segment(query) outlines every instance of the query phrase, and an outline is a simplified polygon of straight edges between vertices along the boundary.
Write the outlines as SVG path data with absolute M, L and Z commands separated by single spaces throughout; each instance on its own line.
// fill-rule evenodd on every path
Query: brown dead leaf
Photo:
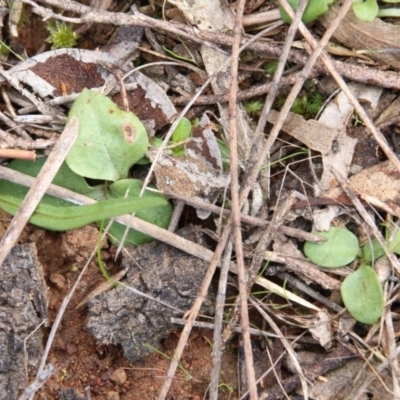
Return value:
M 369 196 L 377 199 L 383 203 L 400 205 L 400 173 L 394 165 L 390 161 L 386 161 L 365 169 L 349 178 L 349 187 L 363 197 Z M 337 187 L 327 192 L 326 196 L 333 198 L 338 199 L 343 195 L 342 188 Z
M 314 120 L 306 120 L 300 115 L 290 112 L 282 128 L 282 130 L 303 143 L 312 150 L 320 152 L 324 155 L 330 153 L 332 148 L 332 142 L 336 139 L 340 132 L 340 129 L 331 128 Z M 275 124 L 280 114 L 272 109 L 268 116 L 268 122 Z
M 389 107 L 385 109 L 382 113 L 374 122 L 377 125 L 385 124 L 387 122 L 398 117 L 399 113 L 400 101 L 400 97 L 397 97 L 390 105 Z
M 376 51 L 366 54 L 371 58 L 384 64 L 388 64 L 400 70 L 400 60 L 397 53 L 393 52 L 375 52 L 378 50 L 400 48 L 400 26 L 386 23 L 377 18 L 372 22 L 367 23 L 358 20 L 351 9 L 336 30 L 333 36 L 335 39 L 353 49 L 360 50 L 374 50 Z M 340 8 L 339 6 L 332 6 L 326 14 L 319 19 L 326 29 L 330 25 L 332 20 L 336 17 Z

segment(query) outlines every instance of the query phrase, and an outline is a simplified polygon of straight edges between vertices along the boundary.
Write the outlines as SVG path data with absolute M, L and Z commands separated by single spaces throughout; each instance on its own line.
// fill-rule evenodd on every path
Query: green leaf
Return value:
M 96 204 L 79 206 L 67 201 L 48 195 L 44 196 L 29 222 L 43 228 L 55 231 L 61 231 L 77 228 L 93 222 L 123 214 L 135 212 L 137 217 L 162 227 L 167 227 L 172 214 L 172 207 L 165 197 L 156 193 L 146 191 L 142 200 L 138 198 L 142 183 L 138 180 L 123 180 L 110 185 L 109 191 L 110 199 L 105 199 L 104 185 L 93 187 L 89 186 L 84 179 L 69 169 L 67 165 L 63 164 L 53 181 L 56 184 L 88 196 L 94 199 L 103 199 Z M 0 208 L 11 214 L 15 215 L 30 188 L 4 180 L 0 180 Z M 10 163 L 7 167 L 36 177 L 45 160 L 43 159 L 35 162 L 16 160 Z M 125 244 L 132 243 L 139 244 L 152 241 L 152 238 L 134 230 L 130 230 Z M 110 233 L 118 239 L 114 243 L 121 239 L 125 226 L 113 223 Z M 129 198 L 123 198 L 129 188 Z
M 373 269 L 369 266 L 364 264 L 356 271 L 346 277 L 342 284 L 341 291 L 342 298 L 348 312 L 359 322 L 367 324 L 372 324 L 378 321 L 382 315 L 384 306 L 384 300 L 382 288 L 377 275 Z
M 171 218 L 173 209 L 165 196 L 149 191 L 145 191 L 142 197 L 149 200 L 156 199 L 161 199 L 165 201 L 164 205 L 159 205 L 154 207 L 150 207 L 136 213 L 136 217 L 156 225 L 163 228 L 167 228 Z M 109 190 L 109 194 L 111 198 L 120 198 L 126 195 L 130 198 L 136 198 L 138 197 L 142 187 L 142 181 L 135 179 L 128 179 L 124 180 L 121 180 L 110 185 Z M 130 229 L 124 242 L 124 245 L 133 244 L 138 245 L 152 241 L 152 237 L 132 229 Z M 115 244 L 119 244 L 122 239 L 126 226 L 118 223 L 113 223 L 109 231 L 110 235 L 110 241 Z
M 353 261 L 357 256 L 359 252 L 359 247 L 357 237 L 351 232 L 345 228 L 339 227 L 331 227 L 328 232 L 312 232 L 315 234 L 327 239 L 325 242 L 321 243 L 306 242 L 304 246 L 304 253 L 311 261 L 321 267 L 336 268 L 344 266 Z
M 365 262 L 369 263 L 373 261 L 374 260 L 376 261 L 377 259 L 385 254 L 384 250 L 376 239 L 372 239 L 371 242 L 368 242 L 364 245 L 363 250 L 363 255 Z
M 66 161 L 71 170 L 77 174 L 88 178 L 114 181 L 127 177 L 129 168 L 143 157 L 148 147 L 148 136 L 142 123 L 133 113 L 120 110 L 110 99 L 103 95 L 90 90 L 84 89 L 73 104 L 69 114 L 69 118 L 76 116 L 79 120 L 79 127 L 78 138 L 67 156 Z
M 388 250 L 389 252 L 393 252 L 399 255 L 400 255 L 400 229 L 398 229 L 392 241 L 388 246 Z
M 353 11 L 355 15 L 360 21 L 367 22 L 372 22 L 377 16 L 379 11 L 379 7 L 376 0 L 364 0 L 366 1 L 360 0 L 362 1 L 357 1 L 353 2 L 352 7 Z
M 222 160 L 223 170 L 229 170 L 230 152 L 228 144 L 225 141 L 221 139 L 217 139 L 217 143 L 220 151 Z
M 191 133 L 191 122 L 187 118 L 183 117 L 178 124 L 172 135 L 172 142 L 176 143 L 185 140 L 189 138 Z
M 319 17 L 325 14 L 328 10 L 328 6 L 333 3 L 333 0 L 309 0 L 308 5 L 307 5 L 302 17 L 302 21 L 307 24 L 315 20 Z M 287 23 L 291 23 L 291 19 L 282 6 L 279 6 L 279 10 L 282 20 Z M 297 10 L 299 4 L 299 0 L 288 0 L 289 3 L 293 9 L 293 10 Z
M 183 117 L 178 124 L 176 128 L 173 133 L 172 138 L 171 138 L 173 143 L 177 143 L 187 139 L 190 138 L 191 132 L 191 127 L 192 129 L 191 122 L 187 118 Z M 185 147 L 186 146 L 182 145 L 172 149 L 173 155 L 176 156 L 181 157 L 185 156 Z
M 53 231 L 63 231 L 78 228 L 97 221 L 115 216 L 137 212 L 148 208 L 161 207 L 167 203 L 166 199 L 158 198 L 144 199 L 134 198 L 103 200 L 94 204 L 78 206 L 63 200 L 47 195 L 42 200 L 29 220 L 34 225 Z M 13 184 L 7 181 L 0 180 L 0 207 L 10 214 L 15 215 L 19 208 L 25 196 L 25 188 L 19 185 Z M 11 189 L 11 191 L 3 192 L 3 189 Z M 11 185 L 17 186 L 12 188 Z
M 70 169 L 66 163 L 63 163 L 52 182 L 54 184 L 65 188 L 80 194 L 86 195 L 97 200 L 99 197 L 104 197 L 104 185 L 90 186 L 82 176 L 76 174 Z M 9 163 L 7 167 L 33 177 L 37 176 L 46 161 L 46 158 L 42 158 L 33 162 L 24 160 L 14 160 Z M 22 186 L 27 194 L 28 188 Z

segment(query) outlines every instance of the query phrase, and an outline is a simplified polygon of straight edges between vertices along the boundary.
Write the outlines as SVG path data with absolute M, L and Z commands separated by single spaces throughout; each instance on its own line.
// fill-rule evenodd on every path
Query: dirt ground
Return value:
M 83 394 L 86 387 L 90 387 L 92 399 L 106 400 L 151 399 L 156 397 L 162 383 L 179 337 L 179 329 L 168 337 L 159 349 L 160 354 L 154 353 L 139 362 L 131 363 L 126 360 L 121 349 L 112 345 L 99 345 L 85 328 L 87 311 L 85 307 L 76 310 L 77 305 L 97 286 L 105 282 L 95 261 L 90 264 L 64 317 L 48 359 L 57 369 L 55 375 L 49 379 L 37 395 L 38 399 L 47 400 L 61 398 L 62 390 L 75 389 L 77 394 Z M 29 225 L 24 232 L 21 242 L 36 242 L 38 251 L 38 257 L 43 267 L 48 288 L 50 327 L 64 298 L 96 243 L 98 231 L 95 227 L 87 227 L 63 233 L 45 231 Z M 211 353 L 212 332 L 204 329 L 194 329 L 182 362 L 182 367 L 175 377 L 170 399 L 201 399 L 207 391 L 212 366 Z M 221 387 L 220 399 L 229 399 L 237 396 L 237 360 L 235 343 L 231 343 L 224 355 L 221 379 L 227 387 Z M 118 271 L 118 263 L 113 262 L 111 255 L 116 249 L 112 246 L 103 250 L 103 260 L 107 260 L 108 273 L 112 274 Z M 45 328 L 43 338 L 45 344 L 47 337 Z

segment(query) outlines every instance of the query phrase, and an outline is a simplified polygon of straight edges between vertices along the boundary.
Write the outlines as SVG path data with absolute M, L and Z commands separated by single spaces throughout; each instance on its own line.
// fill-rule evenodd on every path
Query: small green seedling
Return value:
M 306 24 L 312 22 L 327 12 L 329 7 L 328 6 L 332 4 L 334 0 L 309 0 L 308 5 L 307 5 L 302 17 L 302 21 Z M 287 23 L 291 23 L 291 19 L 282 6 L 279 6 L 279 10 L 282 20 Z M 288 0 L 289 3 L 293 9 L 293 10 L 297 10 L 299 4 L 299 0 Z
M 187 118 L 183 117 L 178 124 L 172 135 L 171 141 L 168 142 L 168 146 L 172 151 L 173 156 L 180 157 L 185 156 L 185 142 L 191 137 L 192 126 L 191 122 Z M 154 148 L 158 148 L 162 146 L 163 140 L 160 138 L 155 136 L 151 141 L 150 146 Z M 146 165 L 150 163 L 149 157 L 144 156 L 136 164 L 142 165 Z M 182 142 L 182 144 L 178 144 Z
M 3 55 L 7 55 L 10 53 L 12 53 L 15 57 L 21 61 L 25 61 L 25 59 L 19 54 L 14 51 L 13 50 L 11 47 L 1 40 L 0 41 L 0 54 Z
M 291 112 L 301 115 L 306 119 L 314 118 L 322 108 L 324 102 L 324 98 L 323 94 L 318 91 L 316 85 L 311 81 L 306 81 L 305 85 L 300 94 L 295 100 L 291 108 Z M 286 100 L 284 97 L 280 97 L 278 101 L 278 107 L 281 108 Z
M 276 71 L 279 63 L 279 60 L 272 60 L 268 62 L 265 67 L 265 73 L 269 75 L 273 75 Z
M 330 268 L 337 268 L 342 267 L 352 262 L 358 257 L 364 259 L 361 265 L 357 270 L 346 277 L 341 286 L 341 292 L 343 301 L 348 312 L 358 321 L 367 324 L 372 324 L 378 321 L 382 315 L 384 306 L 384 298 L 381 284 L 377 275 L 371 266 L 368 265 L 373 259 L 383 255 L 383 250 L 374 241 L 372 244 L 372 250 L 370 245 L 364 247 L 362 252 L 359 247 L 357 237 L 351 232 L 345 228 L 339 227 L 333 227 L 327 232 L 315 232 L 315 234 L 325 238 L 325 242 L 318 244 L 319 243 L 306 242 L 304 248 L 304 253 L 312 262 L 321 267 Z M 389 251 L 400 252 L 400 235 L 399 233 L 388 247 Z
M 246 112 L 251 116 L 258 114 L 263 108 L 264 105 L 263 102 L 259 101 L 260 100 L 257 100 L 253 101 L 247 101 L 243 103 L 243 106 Z
M 178 124 L 176 128 L 173 133 L 171 140 L 172 140 L 172 143 L 176 143 L 183 142 L 188 139 L 190 138 L 192 126 L 190 120 L 186 119 L 188 118 L 183 117 Z M 185 148 L 184 144 L 176 147 L 175 146 L 172 150 L 174 156 L 184 156 L 185 154 Z
M 363 254 L 365 262 L 372 262 L 385 254 L 384 250 L 376 239 L 372 239 L 371 242 L 366 243 L 363 248 Z M 400 255 L 400 228 L 394 236 L 393 240 L 387 243 L 387 249 L 389 253 L 395 253 Z
M 378 321 L 382 316 L 384 305 L 384 298 L 381 284 L 377 275 L 371 266 L 364 264 L 362 264 L 357 270 L 346 277 L 341 286 L 341 291 L 342 299 L 349 313 L 358 321 L 367 324 L 372 324 Z
M 310 97 L 304 96 L 298 97 L 293 103 L 291 110 L 293 112 L 305 116 L 306 118 L 310 117 L 314 117 L 320 110 L 322 106 L 323 102 L 323 95 L 318 92 L 313 92 Z
M 326 242 L 320 243 L 306 242 L 304 246 L 304 251 L 307 257 L 313 262 L 319 266 L 327 268 L 337 268 L 348 264 L 355 260 L 360 253 L 357 237 L 351 232 L 345 228 L 337 227 L 331 227 L 329 231 L 325 232 L 317 232 L 316 234 L 326 239 Z
M 73 26 L 63 21 L 56 21 L 52 20 L 47 23 L 46 27 L 50 34 L 46 41 L 52 44 L 52 49 L 68 48 L 72 48 L 77 44 L 77 40 L 79 37 L 79 35 L 73 31 Z
M 181 42 L 189 55 L 191 56 L 189 57 L 191 58 L 182 56 L 168 49 L 167 47 L 163 46 L 162 47 L 165 52 L 173 57 L 173 58 L 191 63 L 198 65 L 198 64 L 195 58 L 189 48 L 182 42 Z
M 217 137 L 217 142 L 219 150 L 221 154 L 222 164 L 224 172 L 225 171 L 229 169 L 230 163 L 230 151 L 227 142 L 222 139 L 218 139 Z
M 268 61 L 264 68 L 266 74 L 271 75 L 272 75 L 276 72 L 279 62 L 280 61 L 277 59 L 272 60 Z M 290 62 L 286 62 L 284 69 L 286 71 L 293 67 L 296 64 L 294 64 Z

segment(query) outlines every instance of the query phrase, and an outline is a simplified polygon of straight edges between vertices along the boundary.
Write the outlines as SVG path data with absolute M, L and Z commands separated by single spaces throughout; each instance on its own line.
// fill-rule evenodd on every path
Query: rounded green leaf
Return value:
M 360 21 L 367 22 L 372 22 L 377 16 L 379 11 L 379 7 L 376 0 L 364 0 L 366 1 L 360 0 L 362 1 L 357 1 L 353 2 L 352 7 L 353 11 L 355 15 Z
M 346 277 L 341 286 L 341 295 L 346 308 L 351 315 L 359 322 L 367 324 L 372 324 L 378 321 L 382 315 L 384 306 L 384 300 L 382 288 L 377 275 L 373 269 L 367 265 L 362 265 L 358 270 Z
M 328 10 L 328 5 L 332 4 L 334 0 L 309 0 L 308 5 L 307 5 L 302 17 L 302 21 L 307 24 L 315 20 L 319 17 L 325 14 Z M 279 10 L 282 20 L 287 23 L 291 23 L 291 19 L 282 6 L 279 6 Z M 299 4 L 299 0 L 288 0 L 289 3 L 294 10 L 297 10 Z
M 145 128 L 138 118 L 131 112 L 122 111 L 107 97 L 99 93 L 84 89 L 73 104 L 69 114 L 69 118 L 76 116 L 79 120 L 79 127 L 78 138 L 67 156 L 66 161 L 71 170 L 78 174 L 88 178 L 115 181 L 122 178 L 126 178 L 130 167 L 143 157 L 148 147 L 148 138 Z
M 304 253 L 312 262 L 321 267 L 336 268 L 344 266 L 353 261 L 357 256 L 359 252 L 359 247 L 357 237 L 351 232 L 345 228 L 339 227 L 333 227 L 327 232 L 312 232 L 315 234 L 327 239 L 325 242 L 321 243 L 306 242 L 304 246 Z
M 162 228 L 167 228 L 171 218 L 173 209 L 170 203 L 166 201 L 164 205 L 149 208 L 137 212 L 135 216 L 141 219 L 156 225 Z M 111 198 L 122 198 L 126 196 L 130 198 L 138 198 L 142 187 L 142 181 L 135 179 L 125 179 L 111 184 L 109 188 L 109 194 Z M 155 240 L 150 236 L 146 235 L 133 229 L 130 229 L 123 244 L 125 245 L 132 244 L 138 245 Z M 110 237 L 110 241 L 115 244 L 119 244 L 121 241 L 126 228 L 126 226 L 118 223 L 113 223 L 109 231 Z M 143 197 L 150 200 L 155 199 L 167 199 L 166 197 L 160 194 L 149 191 L 145 191 Z

